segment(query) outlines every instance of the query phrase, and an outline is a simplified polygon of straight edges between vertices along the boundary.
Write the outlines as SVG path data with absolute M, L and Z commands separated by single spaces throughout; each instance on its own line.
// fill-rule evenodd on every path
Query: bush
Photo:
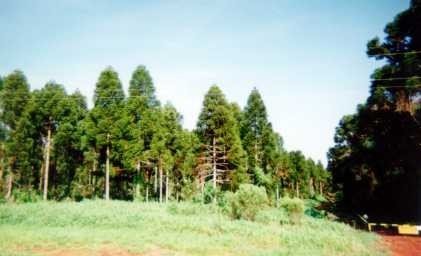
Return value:
M 230 203 L 231 207 L 231 213 L 233 217 L 237 219 L 254 220 L 258 211 L 264 209 L 268 204 L 268 198 L 266 192 L 264 188 L 255 186 L 250 184 L 242 184 L 234 195 L 233 195 Z
M 222 213 L 230 215 L 232 215 L 231 212 L 231 203 L 233 199 L 234 193 L 230 192 L 232 191 L 227 191 L 225 192 L 219 192 L 217 196 L 217 205 Z
M 304 214 L 304 202 L 300 199 L 296 198 L 290 199 L 292 198 L 283 198 L 281 202 L 281 206 L 286 212 L 288 216 L 289 220 L 291 224 L 299 224 Z
M 172 202 L 168 204 L 167 209 L 168 212 L 173 215 L 179 215 L 188 216 L 214 213 L 218 211 L 217 210 L 213 205 L 204 205 L 186 202 Z
M 19 190 L 19 189 L 13 191 L 13 201 L 17 203 L 28 203 L 37 202 L 41 201 L 42 198 L 41 197 L 35 190 L 31 189 Z
M 203 194 L 203 203 L 208 204 L 213 202 L 214 198 L 216 198 L 217 194 L 218 191 L 213 188 L 213 184 L 211 182 L 207 182 L 204 187 Z

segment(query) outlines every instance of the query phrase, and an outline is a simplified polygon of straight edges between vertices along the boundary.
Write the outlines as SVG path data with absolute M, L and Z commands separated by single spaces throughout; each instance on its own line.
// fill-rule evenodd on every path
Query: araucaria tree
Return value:
M 19 161 L 16 154 L 22 153 L 23 148 L 16 142 L 20 132 L 17 128 L 19 122 L 31 97 L 29 85 L 24 74 L 20 71 L 15 71 L 9 75 L 6 76 L 2 84 L 2 88 L 0 96 L 0 106 L 1 110 L 0 114 L 2 125 L 3 134 L 5 141 L 2 145 L 3 149 L 2 156 L 2 171 L 1 175 L 3 176 L 4 169 L 7 176 L 7 191 L 5 197 L 10 198 L 12 191 L 12 187 L 14 183 L 14 176 L 18 176 L 20 167 Z M 3 179 L 0 176 L 0 181 Z
M 121 159 L 118 153 L 121 150 L 119 142 L 125 134 L 120 133 L 122 128 L 121 123 L 121 114 L 123 113 L 124 103 L 124 94 L 120 80 L 116 71 L 109 67 L 101 72 L 96 86 L 94 98 L 94 107 L 90 113 L 89 122 L 93 123 L 89 126 L 90 130 L 87 133 L 91 140 L 94 151 L 98 156 L 100 160 L 105 161 L 105 199 L 110 200 L 110 178 L 112 166 L 113 165 L 117 167 L 121 164 Z
M 242 147 L 239 132 L 239 128 L 230 106 L 221 90 L 215 84 L 209 90 L 205 96 L 201 113 L 200 113 L 196 131 L 202 144 L 202 148 L 200 153 L 199 178 L 202 185 L 210 178 L 214 189 L 216 189 L 218 184 L 231 184 L 231 188 L 236 186 L 240 183 L 245 182 L 249 179 L 245 174 L 246 156 Z
M 343 204 L 357 212 L 365 213 L 377 220 L 398 221 L 407 221 L 416 220 L 421 214 L 421 198 L 420 194 L 421 178 L 421 167 L 420 163 L 421 149 L 420 100 L 421 92 L 421 29 L 421 0 L 412 0 L 410 8 L 397 15 L 385 28 L 386 38 L 382 41 L 378 38 L 371 39 L 367 45 L 367 56 L 383 61 L 384 65 L 373 72 L 369 98 L 365 103 L 358 106 L 357 113 L 343 117 L 336 130 L 335 139 L 335 146 L 329 150 L 329 168 L 332 172 L 335 185 L 343 194 Z
M 278 137 L 274 132 L 271 124 L 268 120 L 266 108 L 260 94 L 256 88 L 254 88 L 249 96 L 247 103 L 244 109 L 241 121 L 241 137 L 243 145 L 248 157 L 248 172 L 250 176 L 255 184 L 264 185 L 268 190 L 272 185 L 273 181 L 272 177 L 276 171 L 283 149 Z

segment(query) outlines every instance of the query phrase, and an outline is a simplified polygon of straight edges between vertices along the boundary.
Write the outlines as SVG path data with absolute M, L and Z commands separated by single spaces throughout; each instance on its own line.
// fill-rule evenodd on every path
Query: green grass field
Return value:
M 87 201 L 79 203 L 71 202 L 56 203 L 0 204 L 0 255 L 53 255 L 58 256 L 83 255 L 118 255 L 122 256 L 141 255 L 308 255 L 388 255 L 379 245 L 379 238 L 375 235 L 355 230 L 346 225 L 322 219 L 305 217 L 300 225 L 279 224 L 285 216 L 280 209 L 268 209 L 259 213 L 255 222 L 231 219 L 213 207 L 190 203 L 168 204 L 123 202 L 119 201 Z

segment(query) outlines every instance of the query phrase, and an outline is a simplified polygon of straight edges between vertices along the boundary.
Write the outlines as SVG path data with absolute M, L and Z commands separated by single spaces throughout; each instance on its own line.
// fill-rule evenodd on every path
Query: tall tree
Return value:
M 356 114 L 344 117 L 339 124 L 335 136 L 335 146 L 329 150 L 329 168 L 332 173 L 335 184 L 343 193 L 344 197 L 343 204 L 357 211 L 363 212 L 384 221 L 408 221 L 415 220 L 421 213 L 421 196 L 418 191 L 421 184 L 421 167 L 418 160 L 421 153 L 421 126 L 416 112 L 420 105 L 421 85 L 421 54 L 421 0 L 412 0 L 409 8 L 396 16 L 393 21 L 386 25 L 385 30 L 386 36 L 382 42 L 378 37 L 367 43 L 367 52 L 368 56 L 384 61 L 384 65 L 373 72 L 370 94 L 366 102 L 358 107 Z
M 30 90 L 29 85 L 23 72 L 17 70 L 6 76 L 3 82 L 0 98 L 0 108 L 1 110 L 0 117 L 2 124 L 4 135 L 9 134 L 6 139 L 4 153 L 4 157 L 5 161 L 4 165 L 8 172 L 7 192 L 5 197 L 9 198 L 11 195 L 13 182 L 13 178 L 17 172 L 16 151 L 13 150 L 16 142 L 14 136 L 18 122 L 23 114 L 30 99 Z
M 196 131 L 203 146 L 201 158 L 202 162 L 202 177 L 212 176 L 213 189 L 217 189 L 217 184 L 230 183 L 234 186 L 249 179 L 245 174 L 246 156 L 242 147 L 239 132 L 239 128 L 230 106 L 221 90 L 214 84 L 209 90 L 205 96 L 201 113 L 200 113 Z
M 33 147 L 39 147 L 38 143 L 42 144 L 43 150 L 42 149 L 43 155 L 42 157 L 44 161 L 42 165 L 43 181 L 43 199 L 47 200 L 49 184 L 51 177 L 57 177 L 58 169 L 60 165 L 64 164 L 64 171 L 68 171 L 64 161 L 59 161 L 56 157 L 53 164 L 51 160 L 53 155 L 54 149 L 64 146 L 61 137 L 65 135 L 61 134 L 67 129 L 73 129 L 72 124 L 65 123 L 65 120 L 69 120 L 73 110 L 69 104 L 69 100 L 63 86 L 54 82 L 49 82 L 40 90 L 33 91 L 33 100 L 31 105 L 29 105 L 25 118 L 30 120 L 21 123 L 21 128 L 29 130 L 33 129 L 36 131 L 32 133 Z M 58 143 L 56 143 L 55 138 L 57 131 L 59 131 Z M 67 132 L 66 136 L 71 136 L 73 135 Z M 51 167 L 53 167 L 53 171 L 51 174 Z M 79 117 L 75 122 L 81 119 Z M 71 152 L 63 152 L 67 154 Z M 52 181 L 58 180 L 56 178 Z
M 129 97 L 127 101 L 125 114 L 128 120 L 129 130 L 124 153 L 125 162 L 127 167 L 135 170 L 135 197 L 140 197 L 141 180 L 143 179 L 147 201 L 149 197 L 149 179 L 153 172 L 154 168 L 153 162 L 150 161 L 150 153 L 152 138 L 155 131 L 155 125 L 157 121 L 156 113 L 160 104 L 155 95 L 155 90 L 152 79 L 146 67 L 139 65 L 133 73 L 130 81 L 129 92 Z
M 120 80 L 116 71 L 113 68 L 109 67 L 102 71 L 96 84 L 96 87 L 94 97 L 94 107 L 91 111 L 89 118 L 89 120 L 92 124 L 89 133 L 95 149 L 99 155 L 100 159 L 105 159 L 105 199 L 110 200 L 110 188 L 111 156 L 111 149 L 116 150 L 119 145 L 117 142 L 122 136 L 119 124 L 119 120 L 123 111 L 124 103 L 124 94 Z M 114 160 L 118 163 L 117 154 L 114 154 Z
M 254 88 L 249 96 L 243 112 L 241 126 L 241 135 L 243 146 L 248 156 L 248 171 L 253 178 L 254 183 L 264 185 L 269 189 L 271 185 L 272 181 L 270 177 L 274 174 L 282 150 L 282 146 L 279 142 L 279 138 L 277 134 L 275 134 L 269 121 L 268 120 L 266 108 L 260 94 L 256 88 Z

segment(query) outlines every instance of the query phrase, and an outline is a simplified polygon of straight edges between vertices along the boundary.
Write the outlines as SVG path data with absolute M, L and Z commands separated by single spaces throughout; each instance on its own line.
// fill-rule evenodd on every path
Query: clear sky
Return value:
M 163 102 L 170 101 L 184 117 L 184 127 L 194 129 L 204 95 L 212 84 L 218 84 L 225 93 L 228 99 L 244 105 L 253 86 L 261 92 L 274 128 L 284 137 L 285 147 L 289 150 L 301 149 L 306 155 L 326 162 L 326 152 L 333 143 L 334 129 L 343 115 L 353 113 L 357 104 L 364 102 L 368 94 L 369 76 L 377 64 L 365 56 L 365 43 L 375 35 L 383 37 L 383 28 L 396 14 L 409 6 L 409 0 L 319 0 L 233 1 L 229 0 L 211 1 L 172 1 L 26 0 L 0 0 L 0 75 L 4 76 L 15 69 L 24 71 L 33 89 L 40 88 L 50 79 L 65 85 L 69 93 L 78 88 L 87 98 L 90 106 L 95 84 L 101 70 L 110 65 L 118 71 L 125 90 L 136 66 L 140 64 L 147 66 L 153 77 L 159 99 Z

